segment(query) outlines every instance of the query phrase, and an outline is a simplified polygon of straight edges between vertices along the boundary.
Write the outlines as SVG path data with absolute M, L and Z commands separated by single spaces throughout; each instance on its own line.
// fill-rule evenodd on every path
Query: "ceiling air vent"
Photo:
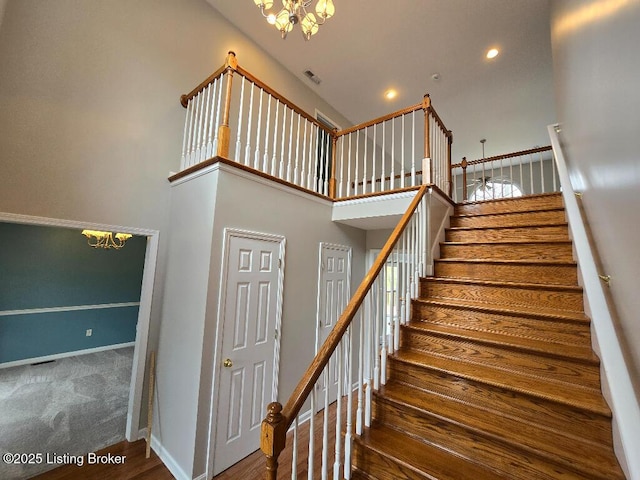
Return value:
M 306 70 L 303 72 L 306 77 L 307 77 L 314 83 L 317 85 L 318 85 L 321 83 L 321 79 L 314 74 L 311 70 Z

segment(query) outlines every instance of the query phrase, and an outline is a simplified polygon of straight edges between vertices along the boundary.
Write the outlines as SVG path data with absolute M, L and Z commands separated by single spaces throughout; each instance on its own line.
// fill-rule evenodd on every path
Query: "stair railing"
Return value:
M 237 64 L 235 53 L 229 52 L 225 64 L 189 93 L 181 96 L 181 103 L 186 109 L 180 170 L 183 172 L 215 157 L 221 157 L 260 173 L 334 199 L 369 193 L 388 191 L 424 184 L 432 184 L 449 193 L 451 186 L 450 172 L 452 135 L 433 108 L 429 94 L 420 103 L 342 131 L 333 131 Z M 422 171 L 419 163 L 422 158 Z
M 516 196 L 555 192 L 559 191 L 559 183 L 557 169 L 553 159 L 551 146 L 537 148 L 469 161 L 464 157 L 460 163 L 451 165 L 450 170 L 453 188 L 450 197 L 457 202 L 490 200 L 498 198 L 512 198 Z
M 409 320 L 411 298 L 417 297 L 420 277 L 425 275 L 428 224 L 427 192 L 431 193 L 431 187 L 425 185 L 420 188 L 330 333 L 285 405 L 276 402 L 268 404 L 266 417 L 262 423 L 261 449 L 266 457 L 266 480 L 277 480 L 279 456 L 286 446 L 287 432 L 291 426 L 291 479 L 297 478 L 298 458 L 307 458 L 307 478 L 311 480 L 317 468 L 325 479 L 333 469 L 333 478 L 351 479 L 352 449 L 355 435 L 361 435 L 372 422 L 372 393 L 386 383 L 386 362 L 388 353 L 392 353 L 399 348 L 400 326 Z M 308 421 L 308 445 L 300 445 L 298 432 L 304 421 Z M 314 465 L 317 450 L 322 451 L 320 465 Z M 308 410 L 301 415 L 303 405 L 308 405 Z M 320 444 L 316 444 L 316 437 L 321 437 Z M 336 420 L 329 425 L 332 415 Z
M 336 137 L 336 148 L 335 177 L 338 198 L 386 191 L 424 184 L 434 184 L 447 193 L 450 187 L 449 174 L 450 170 L 452 133 L 447 129 L 431 104 L 431 99 L 427 93 L 422 102 L 378 118 L 337 132 Z M 422 169 L 417 169 L 416 163 L 422 158 Z

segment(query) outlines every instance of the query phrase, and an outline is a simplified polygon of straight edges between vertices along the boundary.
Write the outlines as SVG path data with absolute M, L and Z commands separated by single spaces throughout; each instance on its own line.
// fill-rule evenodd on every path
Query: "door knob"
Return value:
M 232 367 L 233 364 L 231 360 L 232 359 L 226 359 L 224 360 L 223 365 L 224 367 L 228 368 Z

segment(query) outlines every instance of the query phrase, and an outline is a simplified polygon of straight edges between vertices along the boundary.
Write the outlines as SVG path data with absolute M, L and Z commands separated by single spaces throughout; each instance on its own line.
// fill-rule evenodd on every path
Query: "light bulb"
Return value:
M 335 7 L 332 0 L 319 0 L 316 6 L 316 13 L 322 18 L 326 19 L 330 18 L 334 15 L 335 11 Z
M 272 13 L 266 17 L 269 24 L 274 25 L 276 21 L 276 15 Z

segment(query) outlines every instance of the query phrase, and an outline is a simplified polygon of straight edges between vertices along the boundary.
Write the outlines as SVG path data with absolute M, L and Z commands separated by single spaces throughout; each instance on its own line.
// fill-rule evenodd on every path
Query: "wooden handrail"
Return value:
M 468 166 L 490 162 L 510 158 L 521 156 L 553 150 L 551 146 L 545 146 L 511 153 L 494 156 L 483 159 L 479 159 L 471 161 L 466 161 L 466 165 Z M 463 167 L 462 163 L 452 164 L 451 168 Z
M 445 135 L 448 137 L 452 136 L 452 134 L 451 130 L 448 130 L 444 124 L 444 123 L 434 108 L 430 105 L 428 108 L 428 110 L 433 116 L 439 126 Z
M 415 210 L 430 187 L 429 185 L 422 185 L 418 191 L 407 209 L 349 302 L 341 316 L 291 395 L 284 408 L 277 402 L 269 403 L 267 416 L 262 423 L 261 449 L 267 458 L 267 480 L 275 480 L 277 473 L 277 459 L 285 444 L 286 433 L 301 409 L 307 398 L 352 321 L 381 270 L 412 217 Z
M 180 102 L 183 107 L 187 108 L 189 101 L 202 91 L 209 85 L 217 78 L 219 77 L 227 70 L 228 66 L 224 64 L 200 84 L 187 94 L 183 94 L 180 98 Z
M 335 136 L 339 137 L 372 126 L 375 124 L 378 124 L 391 119 L 397 117 L 422 109 L 422 103 L 419 103 L 380 117 L 374 119 L 342 130 L 337 132 Z

